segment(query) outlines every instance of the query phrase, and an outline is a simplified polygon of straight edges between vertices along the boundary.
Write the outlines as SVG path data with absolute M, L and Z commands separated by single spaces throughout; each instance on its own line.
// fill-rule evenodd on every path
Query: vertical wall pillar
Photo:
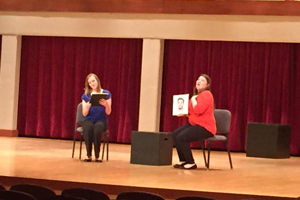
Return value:
M 0 136 L 18 136 L 17 125 L 18 102 L 19 90 L 19 81 L 20 69 L 21 47 L 21 36 L 11 35 L 3 35 L 2 38 L 1 63 L 0 70 L 0 131 Z
M 154 39 L 143 39 L 143 51 L 142 64 L 141 83 L 140 102 L 139 117 L 139 125 L 138 130 L 140 131 L 159 132 L 160 115 L 161 99 L 162 75 L 164 46 L 164 40 Z

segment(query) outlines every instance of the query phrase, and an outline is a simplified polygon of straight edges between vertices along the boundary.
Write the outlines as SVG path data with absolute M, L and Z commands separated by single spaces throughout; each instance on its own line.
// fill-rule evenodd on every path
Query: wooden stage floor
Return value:
M 194 157 L 198 166 L 198 170 L 186 170 L 174 169 L 171 165 L 167 166 L 154 166 L 130 164 L 130 145 L 114 144 L 110 144 L 110 151 L 109 160 L 102 163 L 87 163 L 83 162 L 78 159 L 79 151 L 79 142 L 77 142 L 77 148 L 75 152 L 75 159 L 71 158 L 72 141 L 49 139 L 0 137 L 0 183 L 8 188 L 13 184 L 22 183 L 30 183 L 44 185 L 58 191 L 72 187 L 86 187 L 101 190 L 112 196 L 116 195 L 120 192 L 124 191 L 133 190 L 146 191 L 158 193 L 167 199 L 173 199 L 180 196 L 193 195 L 200 195 L 220 199 L 239 199 L 244 198 L 267 199 L 294 199 L 300 196 L 300 157 L 292 157 L 288 159 L 270 159 L 246 157 L 245 153 L 232 153 L 233 166 L 233 170 L 230 169 L 228 159 L 226 152 L 213 151 L 211 155 L 211 170 L 206 170 L 204 166 L 203 156 L 201 150 L 193 150 Z M 173 163 L 177 163 L 177 156 L 175 150 L 173 152 Z M 83 158 L 85 158 L 85 146 L 83 146 Z

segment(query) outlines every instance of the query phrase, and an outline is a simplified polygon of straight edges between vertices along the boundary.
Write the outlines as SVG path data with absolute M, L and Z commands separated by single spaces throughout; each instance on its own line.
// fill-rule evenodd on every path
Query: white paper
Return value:
M 178 95 L 173 95 L 173 110 L 172 115 L 175 116 L 181 114 L 188 114 L 189 95 L 190 94 L 180 94 Z

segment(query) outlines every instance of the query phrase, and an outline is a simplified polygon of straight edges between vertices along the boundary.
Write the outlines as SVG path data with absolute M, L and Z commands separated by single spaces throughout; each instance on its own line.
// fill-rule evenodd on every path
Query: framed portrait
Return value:
M 175 116 L 181 114 L 186 115 L 184 114 L 188 114 L 189 95 L 190 94 L 180 94 L 178 95 L 173 95 L 173 108 L 172 115 Z

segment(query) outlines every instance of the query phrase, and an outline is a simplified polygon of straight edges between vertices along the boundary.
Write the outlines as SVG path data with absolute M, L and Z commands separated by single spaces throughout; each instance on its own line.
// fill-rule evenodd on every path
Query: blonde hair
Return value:
M 96 74 L 92 73 L 91 73 L 87 75 L 85 82 L 85 94 L 91 94 L 92 90 L 92 89 L 89 85 L 88 81 L 90 77 L 94 76 L 94 77 L 96 80 L 98 84 L 97 88 L 97 92 L 100 92 L 102 88 L 101 89 L 101 85 L 100 80 Z

